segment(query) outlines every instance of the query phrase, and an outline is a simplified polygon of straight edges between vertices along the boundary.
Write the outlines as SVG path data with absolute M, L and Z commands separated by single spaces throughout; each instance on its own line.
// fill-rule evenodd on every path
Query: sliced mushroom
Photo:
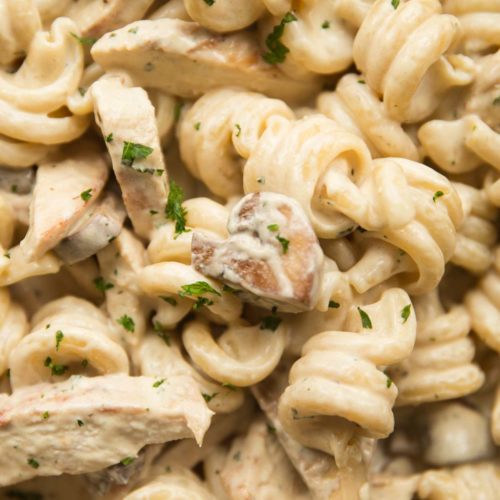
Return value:
M 196 384 L 186 377 L 174 377 L 167 380 L 121 375 L 110 375 L 103 377 L 73 377 L 64 383 L 38 385 L 16 391 L 13 396 L 0 396 L 0 487 L 38 476 L 58 475 L 63 473 L 78 474 L 96 471 L 120 462 L 130 463 L 145 445 L 193 437 L 200 443 L 210 423 L 212 413 L 206 406 Z
M 69 147 L 55 157 L 51 161 L 40 165 L 37 172 L 37 177 L 30 212 L 30 227 L 21 245 L 27 257 L 33 260 L 38 259 L 55 246 L 70 233 L 75 224 L 82 218 L 98 197 L 108 179 L 108 168 L 98 148 L 92 142 L 83 141 Z
M 76 22 L 83 35 L 88 37 L 97 38 L 110 31 L 118 28 L 138 19 L 142 18 L 154 0 L 81 0 L 77 1 L 65 0 L 35 0 L 44 22 L 49 22 L 58 17 L 62 16 L 71 18 Z
M 125 210 L 118 197 L 111 193 L 107 193 L 103 199 L 93 206 L 93 209 L 86 214 L 72 229 L 70 234 L 64 239 L 59 244 L 54 250 L 57 255 L 67 264 L 73 264 L 81 261 L 95 254 L 120 234 L 126 215 Z
M 245 298 L 260 305 L 269 307 L 278 305 L 284 311 L 296 312 L 310 310 L 316 305 L 320 291 L 320 281 L 323 264 L 323 254 L 316 236 L 301 206 L 293 199 L 277 193 L 264 192 L 250 194 L 241 199 L 231 212 L 228 224 L 229 238 L 224 241 L 214 239 L 200 232 L 194 232 L 192 243 L 192 261 L 195 269 L 204 274 L 244 290 Z
M 214 34 L 196 23 L 173 19 L 158 19 L 153 21 L 139 21 L 103 37 L 92 47 L 92 56 L 97 63 L 107 70 L 114 69 L 125 70 L 131 74 L 135 84 L 142 87 L 157 88 L 171 94 L 189 98 L 194 98 L 212 89 L 222 86 L 238 86 L 293 102 L 304 102 L 319 90 L 322 79 L 314 77 L 307 80 L 294 80 L 285 75 L 275 66 L 263 62 L 261 51 L 252 33 L 241 32 L 229 35 Z M 152 64 L 153 70 L 147 70 Z
M 114 172 L 122 191 L 124 203 L 135 230 L 141 237 L 148 237 L 156 225 L 164 222 L 164 211 L 167 198 L 167 174 L 161 149 L 154 108 L 145 91 L 140 88 L 128 88 L 122 78 L 109 78 L 96 82 L 92 87 L 92 94 L 94 99 L 96 120 L 101 129 L 112 160 Z

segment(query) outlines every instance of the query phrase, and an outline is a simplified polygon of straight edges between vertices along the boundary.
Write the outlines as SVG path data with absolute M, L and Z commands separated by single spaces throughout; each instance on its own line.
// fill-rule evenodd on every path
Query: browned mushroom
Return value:
M 192 243 L 192 261 L 195 269 L 204 274 L 243 290 L 242 295 L 245 299 L 266 307 L 279 306 L 282 311 L 296 312 L 313 309 L 317 302 L 320 292 L 320 281 L 324 258 L 316 236 L 301 206 L 293 199 L 278 193 L 263 192 L 250 194 L 241 199 L 231 212 L 228 224 L 229 239 L 225 240 L 216 240 L 200 232 L 194 232 Z

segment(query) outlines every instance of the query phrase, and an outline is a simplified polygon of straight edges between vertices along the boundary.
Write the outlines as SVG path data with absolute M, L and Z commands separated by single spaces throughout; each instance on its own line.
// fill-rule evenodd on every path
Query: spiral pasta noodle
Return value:
M 365 77 L 368 85 L 382 98 L 389 115 L 400 122 L 417 122 L 429 116 L 437 107 L 443 94 L 452 87 L 468 85 L 472 81 L 474 74 L 473 62 L 465 56 L 446 53 L 460 37 L 460 22 L 453 16 L 441 13 L 442 7 L 438 0 L 420 0 L 398 3 L 396 8 L 390 0 L 376 0 L 356 35 L 353 51 L 355 63 Z
M 473 361 L 475 350 L 473 341 L 468 335 L 470 331 L 470 319 L 464 307 L 458 306 L 448 312 L 444 311 L 436 291 L 415 299 L 415 308 L 418 324 L 415 348 L 411 355 L 392 371 L 392 376 L 399 390 L 397 405 L 419 404 L 427 402 L 457 398 L 476 391 L 484 383 L 484 374 Z
M 39 310 L 34 317 L 31 332 L 12 350 L 9 360 L 12 387 L 14 391 L 24 386 L 50 381 L 54 382 L 66 379 L 69 373 L 100 374 L 129 373 L 129 363 L 127 354 L 116 341 L 103 313 L 89 302 L 73 297 L 65 297 L 49 303 Z
M 338 464 L 352 436 L 359 434 L 377 437 L 386 436 L 392 432 L 394 423 L 392 408 L 397 395 L 397 388 L 392 382 L 377 366 L 395 364 L 404 359 L 411 351 L 415 337 L 416 322 L 409 297 L 402 289 L 391 289 L 384 292 L 379 301 L 365 306 L 351 307 L 344 331 L 320 333 L 311 338 L 303 347 L 302 356 L 292 367 L 289 378 L 290 384 L 280 398 L 279 409 L 280 421 L 287 432 L 304 445 L 335 455 Z

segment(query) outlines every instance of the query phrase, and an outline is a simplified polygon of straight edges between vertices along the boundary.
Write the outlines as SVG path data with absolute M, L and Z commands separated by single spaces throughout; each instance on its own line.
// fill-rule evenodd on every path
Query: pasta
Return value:
M 0 0 L 0 499 L 105 500 L 496 500 L 500 490 L 500 216 L 500 2 L 491 0 Z

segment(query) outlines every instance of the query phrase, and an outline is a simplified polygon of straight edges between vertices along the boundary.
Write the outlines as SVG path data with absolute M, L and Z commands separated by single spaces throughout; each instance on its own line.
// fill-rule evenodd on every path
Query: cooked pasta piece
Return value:
M 247 195 L 236 204 L 231 212 L 228 223 L 229 238 L 225 241 L 194 232 L 191 251 L 193 266 L 202 273 L 236 287 L 238 296 L 262 306 L 270 308 L 275 306 L 284 311 L 298 312 L 314 308 L 320 299 L 324 258 L 316 236 L 301 206 L 293 199 L 280 194 L 263 192 Z M 328 309 L 329 295 L 323 308 Z
M 465 217 L 457 233 L 457 242 L 451 262 L 466 269 L 471 272 L 478 274 L 483 273 L 489 268 L 493 260 L 492 250 L 498 236 L 495 225 L 495 221 L 498 216 L 498 211 L 489 201 L 484 190 L 480 190 L 468 185 L 460 183 L 453 183 L 453 186 L 458 193 L 460 197 Z
M 193 98 L 218 87 L 235 85 L 293 102 L 304 102 L 318 90 L 321 80 L 317 78 L 300 80 L 289 78 L 278 69 L 262 60 L 260 50 L 254 38 L 250 33 L 242 32 L 222 37 L 206 30 L 196 23 L 165 18 L 152 21 L 139 21 L 102 37 L 93 47 L 91 53 L 95 61 L 105 69 L 121 69 L 130 73 L 135 85 L 160 89 L 165 92 L 183 97 Z M 153 71 L 144 71 L 144 66 L 149 63 L 154 65 Z
M 69 296 L 49 303 L 40 309 L 33 318 L 33 325 L 29 334 L 22 339 L 12 351 L 9 358 L 10 378 L 13 391 L 28 385 L 65 380 L 73 374 L 92 375 L 103 375 L 129 372 L 129 362 L 125 350 L 121 347 L 112 331 L 105 315 L 92 304 L 84 300 Z
M 359 447 L 359 437 L 363 435 L 371 437 L 385 437 L 392 432 L 394 424 L 392 409 L 398 391 L 390 378 L 376 367 L 382 365 L 386 366 L 400 362 L 410 354 L 415 340 L 416 321 L 409 296 L 402 289 L 391 289 L 385 291 L 377 302 L 367 305 L 351 306 L 344 331 L 323 332 L 311 338 L 303 347 L 302 357 L 295 363 L 290 372 L 290 384 L 281 397 L 279 405 L 279 416 L 284 429 L 302 444 L 334 455 L 339 466 Z
M 486 345 L 500 353 L 500 248 L 496 248 L 494 252 L 494 265 L 484 277 L 482 277 L 477 286 L 466 294 L 465 299 L 465 305 L 471 318 L 472 326 L 473 330 Z
M 497 388 L 496 393 L 493 411 L 491 417 L 491 430 L 494 441 L 496 445 L 500 446 L 500 384 Z
M 438 0 L 418 0 L 395 2 L 391 0 L 377 0 L 370 9 L 355 37 L 353 52 L 355 64 L 364 76 L 369 86 L 382 98 L 389 116 L 400 122 L 415 123 L 429 116 L 437 107 L 446 91 L 453 87 L 469 85 L 472 81 L 474 76 L 474 65 L 472 60 L 460 54 L 452 54 L 451 50 L 460 37 L 460 22 L 453 16 L 442 13 L 442 6 Z
M 188 498 L 194 500 L 216 500 L 216 499 L 198 477 L 188 469 L 179 468 L 175 468 L 167 473 L 156 477 L 145 485 L 133 491 L 123 498 L 126 500 L 131 500 L 170 499 L 177 499 Z
M 398 121 L 389 116 L 383 104 L 375 93 L 365 82 L 363 75 L 349 74 L 342 77 L 337 84 L 335 92 L 322 92 L 317 99 L 317 106 L 319 111 L 336 122 L 341 127 L 362 138 L 369 148 L 371 153 L 375 158 L 388 156 L 399 157 L 417 161 L 421 158 L 416 145 Z
M 473 362 L 475 351 L 474 343 L 469 336 L 471 325 L 470 318 L 464 306 L 455 306 L 448 313 L 444 310 L 438 295 L 438 290 L 434 291 L 414 299 L 415 311 L 417 318 L 417 335 L 415 348 L 408 358 L 391 371 L 391 376 L 399 390 L 397 405 L 415 404 L 456 398 L 477 391 L 484 382 L 484 375 L 480 368 Z
M 245 161 L 256 147 L 257 142 L 267 127 L 270 119 L 274 116 L 281 116 L 293 120 L 294 113 L 284 102 L 240 89 L 225 88 L 208 92 L 195 103 L 182 117 L 178 127 L 178 136 L 180 144 L 181 157 L 192 174 L 204 182 L 213 193 L 226 198 L 242 192 L 242 170 Z
M 184 377 L 177 377 L 166 380 L 157 380 L 147 377 L 130 377 L 122 374 L 99 377 L 72 377 L 64 382 L 53 384 L 40 384 L 15 391 L 12 396 L 1 395 L 0 402 L 2 417 L 0 424 L 0 466 L 2 471 L 0 486 L 5 486 L 37 476 L 58 475 L 62 473 L 78 474 L 95 471 L 120 462 L 131 463 L 144 445 L 191 437 L 201 444 L 204 434 L 209 426 L 212 413 L 206 406 L 196 387 L 191 380 Z M 123 424 L 127 427 L 128 432 L 123 432 Z

